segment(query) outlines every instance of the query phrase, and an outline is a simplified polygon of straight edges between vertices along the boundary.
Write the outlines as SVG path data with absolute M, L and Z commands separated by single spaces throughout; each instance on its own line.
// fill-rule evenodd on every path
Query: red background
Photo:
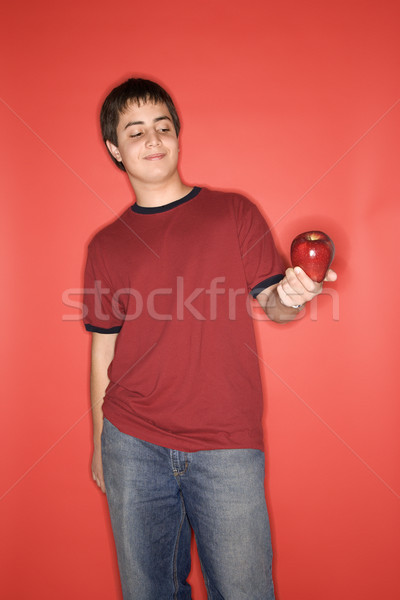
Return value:
M 63 303 L 63 291 L 81 287 L 85 247 L 92 233 L 134 201 L 126 178 L 110 161 L 100 140 L 98 113 L 102 99 L 112 86 L 132 74 L 156 79 L 172 93 L 183 119 L 181 166 L 185 182 L 247 193 L 267 215 L 281 251 L 287 257 L 292 237 L 304 229 L 324 228 L 336 241 L 338 281 L 304 313 L 299 322 L 283 327 L 266 322 L 256 323 L 266 396 L 267 492 L 275 553 L 274 570 L 278 600 L 394 600 L 400 597 L 399 562 L 399 501 L 398 254 L 395 242 L 398 235 L 399 79 L 399 11 L 397 1 L 286 1 L 254 0 L 250 3 L 216 0 L 139 3 L 94 1 L 61 3 L 23 0 L 3 8 L 1 22 L 2 62 L 0 115 L 2 126 L 1 313 L 2 317 L 2 417 L 0 425 L 2 452 L 1 483 L 2 597 L 10 599 L 120 599 L 116 562 L 105 499 L 90 480 L 90 421 L 88 389 L 90 337 L 77 319 L 79 310 Z M 205 599 L 197 560 L 192 575 L 195 600 Z

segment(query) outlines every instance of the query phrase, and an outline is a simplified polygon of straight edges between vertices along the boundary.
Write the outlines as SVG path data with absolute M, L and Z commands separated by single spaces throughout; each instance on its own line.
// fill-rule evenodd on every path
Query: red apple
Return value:
M 323 281 L 327 271 L 332 262 L 335 251 L 334 243 L 328 235 L 320 231 L 310 231 L 299 234 L 295 237 L 291 245 L 291 260 L 293 267 L 297 266 L 301 267 L 310 278 L 317 282 Z

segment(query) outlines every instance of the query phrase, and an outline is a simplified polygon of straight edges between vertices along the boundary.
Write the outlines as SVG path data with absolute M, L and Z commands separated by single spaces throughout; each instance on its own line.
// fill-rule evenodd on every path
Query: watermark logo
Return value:
M 79 321 L 89 317 L 105 328 L 111 323 L 137 320 L 144 315 L 156 321 L 182 321 L 187 318 L 203 321 L 215 321 L 222 318 L 234 321 L 246 313 L 254 320 L 259 321 L 268 319 L 262 307 L 249 293 L 247 289 L 226 287 L 226 276 L 212 278 L 208 287 L 199 287 L 191 288 L 185 284 L 184 277 L 178 276 L 173 287 L 154 288 L 145 294 L 134 288 L 121 288 L 113 292 L 100 281 L 95 281 L 93 288 L 67 288 L 62 294 L 62 303 L 67 310 L 62 316 L 63 321 Z M 315 322 L 318 318 L 318 305 L 320 296 L 329 296 L 331 300 L 331 318 L 335 321 L 339 321 L 339 295 L 336 289 L 323 288 L 321 294 L 308 303 L 308 310 L 302 310 L 296 316 L 297 321 L 306 317 Z

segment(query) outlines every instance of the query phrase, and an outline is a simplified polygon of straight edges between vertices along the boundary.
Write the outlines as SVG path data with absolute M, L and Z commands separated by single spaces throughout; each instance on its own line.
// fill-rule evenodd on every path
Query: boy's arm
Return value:
M 270 319 L 278 323 L 284 323 L 293 320 L 306 303 L 322 292 L 323 284 L 315 282 L 307 276 L 303 270 L 298 267 L 286 269 L 285 278 L 277 284 L 271 286 L 258 294 L 257 299 L 264 311 Z M 324 280 L 330 282 L 336 281 L 337 275 L 333 270 L 329 269 Z
M 108 368 L 114 356 L 115 346 L 118 334 L 112 334 L 92 333 L 91 368 L 90 386 L 93 427 L 93 442 L 92 475 L 94 480 L 104 493 L 105 491 L 101 452 L 101 435 L 103 427 L 103 413 L 102 408 L 105 392 L 109 383 L 109 379 L 107 373 Z

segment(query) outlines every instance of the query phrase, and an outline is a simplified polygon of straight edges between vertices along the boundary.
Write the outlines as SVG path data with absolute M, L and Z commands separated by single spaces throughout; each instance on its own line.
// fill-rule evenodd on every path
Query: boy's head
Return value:
M 180 128 L 180 121 L 176 109 L 170 96 L 163 88 L 156 83 L 149 80 L 138 78 L 131 78 L 126 81 L 112 90 L 105 100 L 101 109 L 100 120 L 102 136 L 105 143 L 109 141 L 116 146 L 118 146 L 117 129 L 120 117 L 131 103 L 140 105 L 150 102 L 155 104 L 160 103 L 165 103 L 170 113 L 177 136 L 179 136 Z M 124 165 L 115 159 L 113 155 L 110 153 L 111 158 L 118 167 L 125 171 Z

